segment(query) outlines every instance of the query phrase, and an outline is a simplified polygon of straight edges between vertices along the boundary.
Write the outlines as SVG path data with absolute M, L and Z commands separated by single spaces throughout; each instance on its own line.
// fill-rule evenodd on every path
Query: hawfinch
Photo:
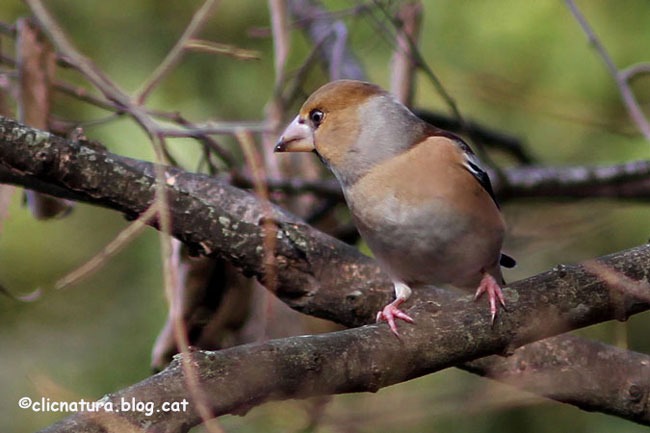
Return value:
M 500 285 L 503 281 L 500 266 L 512 267 L 516 262 L 501 252 L 505 226 L 487 174 L 468 145 L 458 136 L 430 125 L 416 116 L 393 96 L 376 85 L 352 80 L 340 80 L 324 85 L 309 97 L 275 146 L 275 152 L 314 152 L 332 171 L 340 183 L 351 214 L 360 234 L 394 284 L 396 299 L 377 314 L 377 321 L 386 320 L 392 331 L 397 335 L 396 318 L 412 323 L 413 319 L 397 308 L 410 296 L 412 289 L 420 286 L 448 284 L 461 289 L 476 290 L 475 300 L 487 292 L 493 323 L 497 312 L 497 301 L 506 307 Z

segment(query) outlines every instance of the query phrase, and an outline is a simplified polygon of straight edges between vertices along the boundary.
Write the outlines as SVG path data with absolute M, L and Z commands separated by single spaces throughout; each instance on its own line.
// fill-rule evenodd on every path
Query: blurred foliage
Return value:
M 0 345 L 3 349 L 0 383 L 6 394 L 0 401 L 2 431 L 31 431 L 58 420 L 62 414 L 33 412 L 16 407 L 20 396 L 38 397 L 43 393 L 55 399 L 96 398 L 147 377 L 151 345 L 166 316 L 157 235 L 150 229 L 92 277 L 71 288 L 56 292 L 52 283 L 99 251 L 126 223 L 119 214 L 80 204 L 68 218 L 44 223 L 33 221 L 15 192 L 8 219 L 3 221 L 0 236 L 0 281 L 17 294 L 43 288 L 42 298 L 26 304 L 0 297 Z M 543 164 L 611 163 L 650 157 L 650 148 L 631 124 L 612 79 L 561 1 L 542 2 L 455 0 L 426 0 L 420 48 L 467 117 L 521 137 Z M 245 417 L 223 417 L 221 422 L 227 432 L 393 432 L 447 431 L 464 432 L 640 432 L 646 429 L 626 421 L 557 404 L 452 369 L 368 395 L 337 396 L 325 407 L 319 427 L 305 430 L 313 402 L 271 403 L 253 410 Z M 222 0 L 201 37 L 263 53 L 260 61 L 239 61 L 230 57 L 191 53 L 151 96 L 150 107 L 180 112 L 192 120 L 218 119 L 262 119 L 274 82 L 272 40 L 252 35 L 252 30 L 269 29 L 267 3 L 257 0 Z M 563 202 L 526 200 L 507 204 L 504 209 L 511 228 L 507 248 L 519 261 L 519 267 L 505 276 L 512 281 L 562 263 L 574 262 L 638 245 L 648 240 L 650 211 L 646 203 L 594 200 Z M 181 2 L 157 0 L 52 0 L 46 3 L 77 47 L 128 92 L 136 90 L 172 46 L 201 2 L 196 0 Z M 650 3 L 643 0 L 580 2 L 580 6 L 619 67 L 648 60 Z M 378 37 L 377 21 L 364 15 L 347 18 L 352 49 L 360 56 L 372 80 L 386 87 L 392 46 L 389 36 Z M 115 153 L 152 160 L 152 150 L 142 131 L 132 121 L 124 119 L 86 130 L 89 137 L 103 142 Z M 646 314 L 633 318 L 627 326 L 610 323 L 580 331 L 581 335 L 623 345 L 628 335 L 631 349 L 650 353 L 647 335 L 650 317 Z M 106 116 L 106 112 L 60 95 L 55 100 L 55 113 L 67 119 L 91 120 Z M 444 111 L 445 107 L 424 75 L 418 78 L 417 106 Z M 172 153 L 193 170 L 200 150 L 192 140 L 170 140 Z M 296 70 L 312 48 L 297 30 L 293 33 L 289 70 Z M 0 6 L 0 20 L 10 23 L 29 12 L 19 0 L 4 0 Z M 650 79 L 634 83 L 641 104 L 647 109 L 650 102 Z M 325 74 L 314 69 L 304 89 L 306 95 L 324 81 Z M 59 78 L 90 88 L 75 71 L 59 70 Z M 348 0 L 324 2 L 331 9 L 350 8 L 358 3 Z M 12 54 L 12 40 L 2 36 L 2 52 Z M 509 158 L 496 154 L 498 162 L 509 164 Z M 231 140 L 221 139 L 239 153 Z M 381 14 L 374 15 L 386 26 Z

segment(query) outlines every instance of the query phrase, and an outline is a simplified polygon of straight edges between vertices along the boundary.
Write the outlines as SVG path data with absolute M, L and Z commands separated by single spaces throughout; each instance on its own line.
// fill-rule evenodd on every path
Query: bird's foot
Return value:
M 385 306 L 382 310 L 377 313 L 376 320 L 377 322 L 384 321 L 388 323 L 390 328 L 395 335 L 399 337 L 399 335 L 395 321 L 396 319 L 400 319 L 410 323 L 414 323 L 413 319 L 398 308 L 399 305 L 404 302 L 405 299 L 401 298 L 397 298 L 396 300 L 389 304 Z
M 505 309 L 505 302 L 502 290 L 500 286 L 492 276 L 486 273 L 484 274 L 475 294 L 474 301 L 481 297 L 484 293 L 488 294 L 491 316 L 491 323 L 493 326 L 497 313 L 497 300 Z

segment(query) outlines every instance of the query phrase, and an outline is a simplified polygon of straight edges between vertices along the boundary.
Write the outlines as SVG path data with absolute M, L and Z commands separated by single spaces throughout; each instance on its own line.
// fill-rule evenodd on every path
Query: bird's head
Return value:
M 374 84 L 352 80 L 340 80 L 326 84 L 313 93 L 305 102 L 296 116 L 283 133 L 275 147 L 274 152 L 316 152 L 331 169 L 343 185 L 352 183 L 361 176 L 374 165 L 408 148 L 422 131 L 422 122 L 390 94 Z

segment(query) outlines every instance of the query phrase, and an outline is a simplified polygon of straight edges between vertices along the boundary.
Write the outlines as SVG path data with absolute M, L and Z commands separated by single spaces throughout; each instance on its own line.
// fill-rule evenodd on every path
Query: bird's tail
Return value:
M 501 253 L 500 261 L 500 265 L 506 268 L 514 268 L 517 264 L 516 260 L 513 258 L 503 253 Z

